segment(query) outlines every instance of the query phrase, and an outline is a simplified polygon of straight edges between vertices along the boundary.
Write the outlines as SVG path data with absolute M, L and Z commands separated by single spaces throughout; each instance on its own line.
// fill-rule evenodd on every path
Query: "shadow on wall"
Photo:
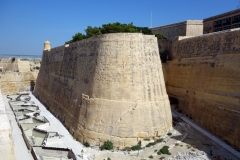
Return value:
M 173 97 L 168 96 L 170 97 L 169 98 L 170 104 L 174 104 L 178 105 L 178 99 L 177 99 Z
M 30 91 L 33 91 L 34 89 L 35 83 L 32 79 L 30 82 Z

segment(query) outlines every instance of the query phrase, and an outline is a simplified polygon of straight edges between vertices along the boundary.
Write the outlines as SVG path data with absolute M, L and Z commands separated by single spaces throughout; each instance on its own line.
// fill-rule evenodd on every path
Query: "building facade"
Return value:
M 223 13 L 218 15 L 207 18 L 203 20 L 203 33 L 206 34 L 208 33 L 221 31 L 230 29 L 239 28 L 240 28 L 240 9 L 237 9 L 232 11 Z

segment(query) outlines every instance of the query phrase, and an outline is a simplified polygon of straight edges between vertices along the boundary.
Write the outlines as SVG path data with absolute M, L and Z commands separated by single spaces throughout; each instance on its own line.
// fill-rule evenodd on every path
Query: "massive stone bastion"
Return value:
M 184 113 L 196 122 L 240 150 L 240 29 L 234 29 L 234 30 L 218 32 L 195 37 L 180 37 L 179 40 L 173 41 L 171 50 L 172 56 L 172 60 L 163 65 L 168 95 L 178 100 L 178 110 Z
M 166 92 L 165 84 L 160 60 L 158 46 L 156 37 L 139 33 L 116 33 L 112 34 L 106 34 L 90 38 L 48 50 L 43 51 L 41 68 L 36 83 L 34 93 L 48 109 L 52 112 L 63 122 L 70 132 L 77 140 L 95 145 L 102 144 L 105 140 L 110 140 L 117 146 L 127 146 L 137 144 L 137 139 L 142 137 L 157 137 L 166 133 L 170 128 L 172 124 L 172 118 L 169 101 Z

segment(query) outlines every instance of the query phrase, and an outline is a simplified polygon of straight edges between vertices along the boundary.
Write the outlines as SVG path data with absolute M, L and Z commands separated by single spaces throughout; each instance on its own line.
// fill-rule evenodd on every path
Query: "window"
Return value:
M 235 28 L 239 28 L 240 26 L 239 24 L 236 24 L 232 26 L 233 30 Z
M 222 20 L 218 20 L 214 22 L 214 28 L 221 27 L 222 25 Z
M 226 18 L 222 20 L 222 26 L 230 25 L 231 23 L 231 18 Z
M 238 16 L 233 16 L 232 19 L 232 24 L 234 24 L 240 22 L 240 15 L 236 15 Z

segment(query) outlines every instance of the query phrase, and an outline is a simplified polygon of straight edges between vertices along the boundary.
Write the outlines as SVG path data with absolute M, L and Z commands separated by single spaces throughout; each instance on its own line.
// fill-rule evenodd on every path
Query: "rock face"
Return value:
M 158 51 L 157 40 L 154 36 L 150 36 L 137 33 L 116 33 L 114 34 L 106 34 L 76 42 L 69 45 L 59 47 L 44 51 L 43 54 L 41 68 L 37 80 L 34 93 L 66 126 L 74 137 L 83 142 L 87 142 L 98 145 L 107 140 L 111 140 L 117 146 L 135 145 L 140 137 L 157 137 L 166 133 L 170 128 L 172 123 L 172 119 L 168 97 L 166 93 L 165 85 Z
M 168 62 L 163 68 L 165 75 L 168 96 L 178 99 L 178 109 L 199 124 L 237 148 L 240 149 L 240 29 L 234 29 L 236 30 L 208 34 L 196 37 L 183 39 L 173 42 L 172 47 L 172 52 L 173 60 Z

